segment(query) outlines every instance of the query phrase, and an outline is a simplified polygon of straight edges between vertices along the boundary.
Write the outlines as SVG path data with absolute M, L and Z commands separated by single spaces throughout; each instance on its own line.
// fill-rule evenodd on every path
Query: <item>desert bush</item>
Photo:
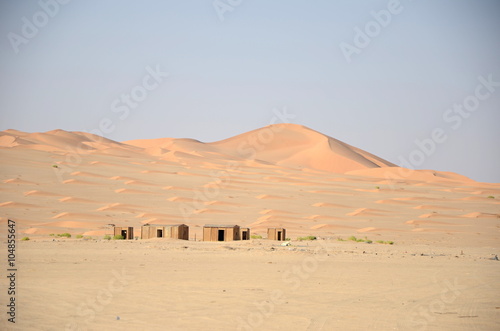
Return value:
M 57 234 L 58 237 L 62 237 L 71 238 L 71 234 L 67 233 L 63 233 L 61 234 Z
M 315 240 L 318 238 L 315 236 L 307 236 L 303 237 L 299 237 L 296 239 L 300 241 L 311 240 Z
M 75 238 L 80 239 L 84 237 L 84 236 L 80 234 L 79 234 L 75 236 L 77 237 Z
M 24 241 L 28 241 L 31 239 L 28 237 L 24 237 L 20 240 Z
M 255 235 L 251 235 L 251 239 L 261 239 L 264 238 L 260 235 L 253 234 Z
M 111 238 L 111 236 L 109 235 L 105 235 L 103 238 L 103 239 L 108 240 L 112 239 Z
M 120 235 L 115 235 L 113 238 L 113 240 L 123 240 L 125 239 L 124 236 Z

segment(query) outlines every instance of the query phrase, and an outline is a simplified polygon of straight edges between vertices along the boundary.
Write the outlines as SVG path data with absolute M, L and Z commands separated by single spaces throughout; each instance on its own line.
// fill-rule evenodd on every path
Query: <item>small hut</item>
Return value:
M 286 229 L 282 228 L 268 228 L 268 239 L 272 240 L 285 241 L 286 237 Z
M 184 224 L 168 225 L 146 224 L 141 227 L 141 239 L 162 238 L 168 238 L 185 240 L 189 240 L 189 226 Z
M 237 225 L 205 225 L 203 229 L 203 241 L 227 241 L 240 240 L 240 227 Z
M 118 236 L 120 235 L 126 240 L 130 240 L 134 238 L 133 229 L 133 227 L 116 227 L 115 225 L 114 230 L 114 236 Z
M 243 240 L 250 240 L 250 229 L 248 228 L 240 228 L 240 239 Z

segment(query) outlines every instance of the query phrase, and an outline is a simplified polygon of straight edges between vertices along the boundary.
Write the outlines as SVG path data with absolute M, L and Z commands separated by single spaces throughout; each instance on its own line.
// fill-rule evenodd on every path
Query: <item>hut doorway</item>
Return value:
M 248 232 L 244 231 L 243 233 L 242 231 L 242 240 L 249 240 L 248 236 Z
M 157 229 L 157 238 L 163 238 L 163 229 Z
M 225 241 L 225 230 L 218 230 L 218 241 Z
M 277 240 L 280 241 L 282 240 L 282 231 L 278 231 L 277 234 Z
M 127 230 L 121 230 L 121 236 L 125 239 L 129 238 L 128 237 L 127 234 Z

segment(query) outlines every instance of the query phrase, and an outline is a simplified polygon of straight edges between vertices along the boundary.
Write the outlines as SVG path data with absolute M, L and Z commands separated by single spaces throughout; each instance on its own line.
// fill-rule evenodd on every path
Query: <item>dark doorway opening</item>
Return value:
M 248 237 L 248 232 L 244 231 L 243 233 L 242 231 L 242 240 L 246 240 L 250 239 Z
M 282 232 L 281 231 L 277 231 L 277 240 L 280 241 L 282 240 Z
M 225 241 L 225 230 L 218 230 L 218 241 Z
M 163 238 L 163 230 L 161 229 L 157 229 L 157 238 Z
M 121 235 L 123 238 L 124 239 L 128 239 L 127 232 L 127 230 L 121 230 Z

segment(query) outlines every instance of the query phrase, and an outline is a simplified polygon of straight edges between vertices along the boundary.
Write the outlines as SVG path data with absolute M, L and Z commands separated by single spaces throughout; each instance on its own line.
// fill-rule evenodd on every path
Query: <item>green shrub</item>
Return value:
M 58 165 L 54 165 L 56 164 L 52 165 L 53 168 L 58 168 Z
M 111 236 L 109 235 L 105 235 L 103 238 L 103 239 L 108 240 L 112 239 L 111 238 Z
M 299 237 L 296 239 L 300 241 L 309 240 L 315 240 L 318 238 L 315 236 L 307 236 L 303 237 Z
M 380 188 L 379 186 L 375 186 L 375 187 L 378 191 Z
M 251 239 L 261 239 L 264 238 L 260 235 L 253 234 L 255 235 L 251 235 Z
M 291 238 L 285 238 L 285 241 L 291 241 Z
M 49 234 L 49 236 L 55 236 L 55 234 L 51 233 L 53 234 Z
M 58 237 L 62 237 L 71 238 L 71 234 L 67 233 L 63 233 L 61 234 L 57 234 Z
M 491 196 L 486 197 L 488 198 L 493 199 L 496 197 L 490 195 Z
M 392 245 L 395 243 L 392 241 L 386 241 L 386 244 Z
M 75 238 L 80 239 L 84 237 L 84 236 L 80 234 L 79 234 L 75 236 L 77 237 Z
M 31 239 L 28 237 L 24 237 L 20 240 L 24 241 L 28 241 Z
M 338 236 L 337 241 L 346 241 L 346 240 L 340 237 L 339 238 Z
M 368 239 L 364 241 L 369 244 L 373 243 L 373 241 Z
M 123 240 L 125 239 L 124 236 L 120 235 L 115 235 L 113 238 L 113 240 Z

